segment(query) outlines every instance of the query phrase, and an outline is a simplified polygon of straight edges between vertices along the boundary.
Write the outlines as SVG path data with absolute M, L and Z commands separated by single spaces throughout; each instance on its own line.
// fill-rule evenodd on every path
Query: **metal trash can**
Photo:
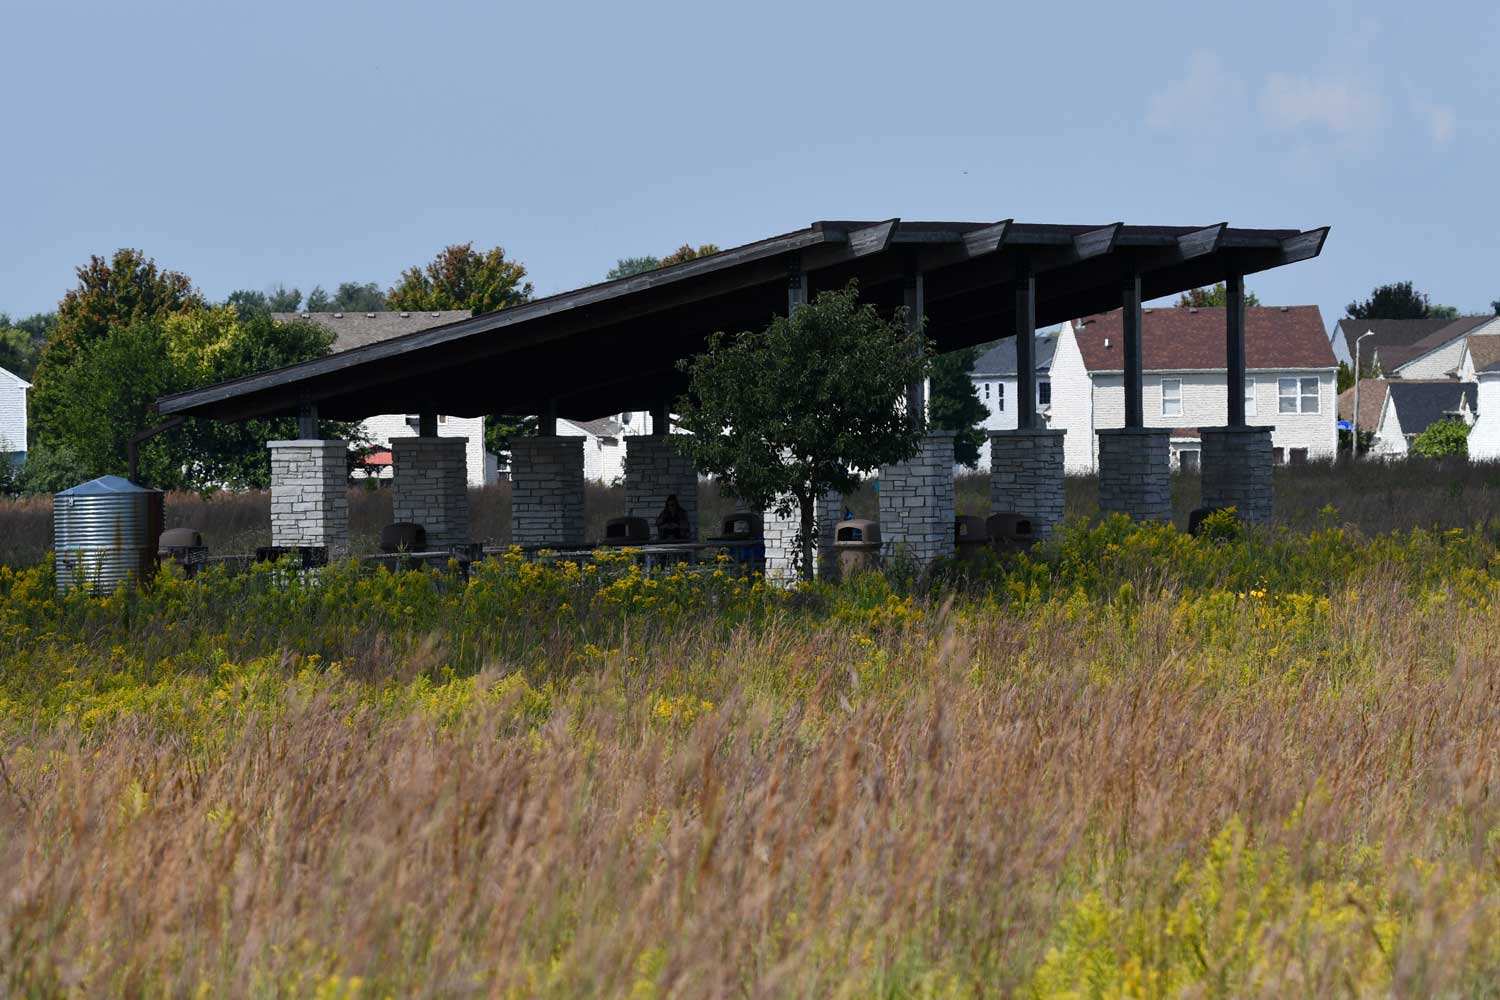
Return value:
M 1030 548 L 1036 540 L 1031 519 L 1027 516 L 1012 512 L 1000 512 L 991 515 L 986 522 L 991 545 L 997 554 L 1011 552 L 1024 551 Z
M 753 570 L 764 570 L 765 550 L 762 519 L 759 515 L 747 512 L 738 512 L 722 519 L 720 535 L 707 539 L 708 544 L 717 545 L 738 564 L 746 566 Z
M 879 569 L 881 540 L 878 522 L 859 519 L 852 519 L 837 523 L 835 533 L 834 548 L 840 576 L 847 577 L 858 573 Z
M 55 565 L 57 589 L 62 594 L 78 585 L 107 594 L 118 588 L 149 581 L 158 568 L 158 541 L 162 532 L 165 498 L 161 491 L 142 487 L 120 476 L 103 476 L 54 495 L 53 507 Z
M 182 571 L 184 576 L 190 578 L 194 576 L 206 558 L 208 550 L 204 544 L 202 534 L 195 529 L 186 527 L 180 527 L 163 531 L 159 538 L 157 553 L 159 563 L 164 564 L 170 562 L 175 563 Z
M 396 522 L 387 525 L 381 529 L 379 544 L 382 552 L 387 553 L 423 551 L 426 547 L 425 528 L 420 524 L 409 522 Z
M 980 558 L 980 553 L 990 545 L 989 530 L 986 519 L 978 516 L 960 515 L 955 518 L 955 549 L 957 558 L 964 562 L 977 562 Z
M 650 540 L 650 524 L 645 518 L 628 516 L 613 518 L 606 522 L 605 537 L 604 541 L 605 545 L 628 546 L 647 544 Z

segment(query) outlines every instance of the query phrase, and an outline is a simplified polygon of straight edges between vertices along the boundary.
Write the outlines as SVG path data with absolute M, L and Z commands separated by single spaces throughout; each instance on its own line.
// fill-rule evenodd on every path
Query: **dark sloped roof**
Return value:
M 1420 434 L 1433 423 L 1455 414 L 1460 410 L 1461 403 L 1466 400 L 1470 411 L 1477 409 L 1477 385 L 1473 382 L 1392 380 L 1387 383 L 1391 405 L 1395 407 L 1403 434 L 1409 435 Z
M 971 371 L 973 375 L 996 376 L 1013 376 L 1017 374 L 1015 337 L 1011 337 L 985 345 L 980 345 L 983 349 Z M 1038 337 L 1035 346 L 1035 365 L 1038 372 L 1049 371 L 1056 350 L 1057 338 L 1056 333 Z
M 901 306 L 912 273 L 923 276 L 923 312 L 938 350 L 950 351 L 982 343 L 1015 328 L 1015 303 L 1023 281 L 1035 277 L 1035 323 L 1046 326 L 1113 307 L 1121 301 L 1123 273 L 1135 274 L 1147 300 L 1317 257 L 1328 230 L 1242 229 L 1221 223 L 1205 226 L 1130 226 L 1117 223 L 1065 225 L 1001 221 L 886 221 L 829 220 L 700 258 L 376 342 L 286 367 L 162 397 L 157 411 L 232 421 L 314 407 L 323 419 L 355 419 L 381 412 L 415 412 L 438 403 L 450 415 L 558 413 L 562 417 L 590 418 L 659 405 L 685 391 L 688 377 L 679 364 L 702 351 L 716 332 L 760 329 L 806 292 L 858 284 L 862 299 L 885 311 Z
M 1386 397 L 1386 388 L 1390 383 L 1385 379 L 1368 378 L 1361 380 L 1359 387 L 1359 425 L 1362 430 L 1374 430 L 1378 424 Z M 1355 389 L 1351 386 L 1338 396 L 1338 420 L 1352 420 Z
M 1221 307 L 1200 308 L 1170 307 L 1144 310 L 1142 335 L 1143 369 L 1163 371 L 1220 370 L 1226 367 L 1226 310 Z M 1337 367 L 1317 306 L 1248 307 L 1246 308 L 1246 365 L 1248 369 L 1329 369 Z M 1086 368 L 1091 371 L 1118 371 L 1123 369 L 1123 312 L 1119 310 L 1085 318 L 1073 325 Z
M 333 351 L 344 351 L 471 318 L 470 310 L 447 310 L 443 311 L 385 311 L 369 313 L 359 312 L 278 312 L 272 314 L 273 319 L 282 322 L 297 320 L 312 322 L 333 332 L 335 336 Z
M 1411 343 L 1385 345 L 1379 344 L 1379 333 L 1375 338 L 1377 352 L 1382 369 L 1389 375 L 1400 367 L 1467 334 L 1472 330 L 1493 319 L 1493 316 L 1478 315 L 1446 320 L 1439 328 Z
M 1483 335 L 1470 337 L 1467 346 L 1476 372 L 1500 370 L 1500 336 Z
M 1372 347 L 1403 346 L 1412 344 L 1450 324 L 1452 319 L 1404 319 L 1400 320 L 1384 319 L 1352 319 L 1346 317 L 1337 322 L 1336 329 L 1342 331 L 1352 352 L 1356 338 L 1368 332 L 1373 334 L 1362 351 Z
M 619 436 L 623 428 L 619 421 L 611 417 L 586 420 L 569 419 L 568 422 L 582 430 L 586 433 L 598 438 L 613 438 Z

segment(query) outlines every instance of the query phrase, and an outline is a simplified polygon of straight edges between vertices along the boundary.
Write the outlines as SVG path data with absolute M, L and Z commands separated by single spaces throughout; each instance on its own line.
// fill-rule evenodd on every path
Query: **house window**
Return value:
M 1186 473 L 1197 473 L 1200 469 L 1200 460 L 1201 454 L 1199 450 L 1185 450 L 1179 453 L 1179 467 L 1181 472 Z
M 1244 402 L 1244 412 L 1246 416 L 1252 416 L 1256 414 L 1256 380 L 1252 377 L 1247 377 L 1245 381 Z
M 985 381 L 984 386 L 984 396 L 985 400 L 989 400 L 991 397 L 991 383 Z
M 1161 415 L 1166 416 L 1180 416 L 1182 411 L 1181 386 L 1181 379 L 1162 379 L 1161 384 Z
M 1308 448 L 1288 448 L 1289 458 L 1289 464 L 1294 465 L 1306 465 L 1308 458 Z
M 1278 380 L 1279 413 L 1294 413 L 1315 414 L 1319 413 L 1319 381 L 1317 377 L 1283 377 Z
M 1001 382 L 995 384 L 996 394 L 996 412 L 1003 412 L 1005 408 L 1005 383 Z
M 1045 406 L 1050 405 L 1051 399 L 1050 382 L 1046 381 L 1038 382 L 1037 391 L 1037 401 L 1039 406 Z

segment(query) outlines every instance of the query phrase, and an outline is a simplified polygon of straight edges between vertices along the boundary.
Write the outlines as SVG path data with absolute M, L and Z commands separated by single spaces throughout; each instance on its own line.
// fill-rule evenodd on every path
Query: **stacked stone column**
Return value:
M 1271 520 L 1274 505 L 1272 429 L 1268 427 L 1201 428 L 1202 449 L 1201 464 L 1202 506 L 1216 508 L 1235 507 L 1241 520 L 1248 523 L 1265 524 Z
M 954 553 L 955 502 L 953 474 L 955 432 L 937 431 L 927 434 L 916 457 L 904 462 L 881 467 L 879 475 L 879 517 L 883 556 L 888 558 L 904 553 L 921 565 Z
M 348 443 L 341 440 L 296 439 L 268 441 L 272 468 L 271 505 L 272 544 L 280 547 L 325 548 L 330 559 L 345 558 L 349 553 L 348 508 Z
M 626 452 L 625 469 L 626 516 L 646 518 L 655 538 L 657 516 L 661 513 L 667 496 L 675 494 L 689 521 L 688 541 L 696 541 L 698 537 L 698 475 L 691 459 L 684 456 L 673 446 L 669 435 L 634 435 L 625 437 Z
M 1012 512 L 1029 517 L 1037 538 L 1049 538 L 1064 518 L 1064 430 L 1035 428 L 990 432 L 991 476 L 991 513 Z
M 581 546 L 584 542 L 584 438 L 580 436 L 539 436 L 512 439 L 512 479 L 511 534 L 512 544 L 528 548 Z
M 769 510 L 763 517 L 763 533 L 765 549 L 765 573 L 768 580 L 784 584 L 795 582 L 798 577 L 796 568 L 800 553 L 796 535 L 800 527 L 800 511 L 795 511 L 789 516 L 781 516 Z M 815 564 L 813 571 L 815 575 L 828 576 L 836 564 L 834 557 L 834 535 L 842 516 L 843 496 L 836 492 L 828 492 L 817 502 L 815 512 L 818 537 L 814 556 Z
M 424 527 L 427 547 L 437 551 L 470 543 L 466 455 L 467 437 L 398 437 L 391 440 L 393 472 L 393 519 L 397 522 L 415 523 Z
M 1134 520 L 1172 522 L 1169 430 L 1164 428 L 1120 428 L 1098 430 L 1098 481 L 1101 513 L 1125 513 Z

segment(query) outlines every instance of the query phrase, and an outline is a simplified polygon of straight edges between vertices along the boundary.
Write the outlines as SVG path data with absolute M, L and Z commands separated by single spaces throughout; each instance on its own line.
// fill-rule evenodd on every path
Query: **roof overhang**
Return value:
M 1028 272 L 1036 277 L 1036 324 L 1048 325 L 1118 307 L 1126 275 L 1139 274 L 1146 300 L 1316 257 L 1329 230 L 1237 229 L 1221 224 L 1205 227 L 1062 225 L 997 222 L 904 222 L 894 219 L 881 222 L 830 221 L 665 268 L 588 287 L 276 370 L 164 397 L 156 405 L 161 413 L 235 420 L 286 413 L 312 403 L 323 418 L 356 419 L 380 413 L 434 410 L 454 416 L 540 413 L 554 403 L 560 416 L 581 419 L 652 407 L 679 394 L 686 384 L 677 362 L 699 352 L 714 332 L 759 329 L 787 308 L 788 275 L 801 272 L 812 294 L 857 280 L 863 297 L 886 309 L 900 306 L 908 276 L 922 274 L 928 334 L 943 352 L 1013 335 L 1016 282 Z

